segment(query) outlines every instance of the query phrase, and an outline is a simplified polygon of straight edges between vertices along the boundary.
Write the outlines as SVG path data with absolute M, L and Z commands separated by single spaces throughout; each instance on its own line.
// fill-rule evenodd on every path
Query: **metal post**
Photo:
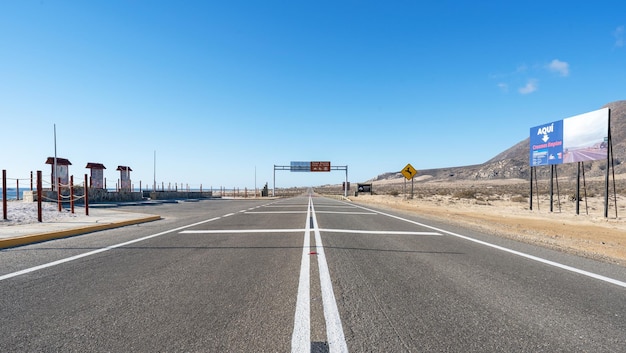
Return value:
M 54 124 L 54 161 L 53 166 L 54 170 L 53 175 L 53 184 L 56 183 L 55 191 L 56 189 L 58 193 L 59 191 L 60 179 L 57 179 L 58 175 L 57 174 L 57 154 L 56 133 L 56 124 Z
M 8 219 L 7 212 L 7 200 L 6 181 L 6 170 L 2 169 L 2 190 L 3 216 L 3 220 L 7 220 Z
M 347 199 L 348 191 L 348 168 L 346 165 L 346 175 L 344 193 L 344 197 L 346 197 Z
M 153 191 L 156 192 L 156 149 L 154 152 L 154 161 L 153 166 L 154 164 L 153 177 Z
M 38 217 L 38 222 L 42 222 L 42 173 L 41 171 L 37 171 L 37 197 Z
M 273 178 L 273 185 L 272 196 L 275 197 L 276 183 L 276 165 L 274 165 Z

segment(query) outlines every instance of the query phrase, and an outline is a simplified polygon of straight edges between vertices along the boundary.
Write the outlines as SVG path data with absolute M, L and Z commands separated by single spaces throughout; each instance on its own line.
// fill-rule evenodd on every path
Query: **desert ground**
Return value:
M 560 181 L 558 193 L 553 183 L 553 211 L 550 211 L 549 185 L 547 181 L 537 183 L 539 194 L 533 189 L 533 207 L 531 211 L 529 202 L 530 186 L 527 180 L 515 180 L 432 182 L 422 179 L 414 183 L 413 198 L 410 197 L 411 182 L 385 181 L 373 183 L 374 195 L 362 193 L 349 198 L 355 203 L 370 204 L 414 214 L 453 224 L 465 225 L 474 229 L 499 236 L 536 244 L 587 257 L 626 266 L 626 194 L 623 189 L 626 178 L 619 178 L 616 182 L 615 193 L 611 182 L 608 217 L 604 218 L 604 182 L 600 180 L 588 181 L 586 189 L 581 190 L 580 213 L 576 216 L 575 185 L 572 181 Z M 586 190 L 587 197 L 582 196 Z

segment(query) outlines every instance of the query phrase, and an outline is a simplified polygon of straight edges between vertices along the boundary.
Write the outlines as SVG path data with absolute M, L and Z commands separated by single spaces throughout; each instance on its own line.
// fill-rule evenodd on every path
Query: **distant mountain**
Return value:
M 529 179 L 530 167 L 529 168 L 530 140 L 528 137 L 497 155 L 483 164 L 446 168 L 419 170 L 419 176 L 429 178 L 428 180 L 452 181 L 459 180 L 525 179 Z M 626 173 L 626 128 L 626 99 L 607 104 L 601 108 L 609 107 L 611 112 L 610 120 L 613 147 L 614 167 L 615 174 L 621 174 Z M 586 178 L 605 176 L 606 161 L 584 162 Z M 576 163 L 558 165 L 558 177 L 574 177 L 576 173 Z M 404 178 L 400 172 L 389 172 L 377 176 L 370 181 L 397 179 Z M 549 178 L 550 170 L 548 166 L 537 167 L 537 178 L 542 179 Z

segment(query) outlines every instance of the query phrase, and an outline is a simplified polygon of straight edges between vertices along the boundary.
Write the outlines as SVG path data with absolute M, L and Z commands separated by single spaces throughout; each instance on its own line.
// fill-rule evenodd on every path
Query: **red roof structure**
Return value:
M 106 169 L 106 168 L 103 164 L 97 163 L 90 163 L 92 162 L 88 163 L 87 164 L 85 168 L 94 169 Z
M 59 165 L 72 165 L 72 164 L 68 159 L 56 157 L 56 164 Z M 45 164 L 49 164 L 53 165 L 54 163 L 55 158 L 53 157 L 48 157 Z

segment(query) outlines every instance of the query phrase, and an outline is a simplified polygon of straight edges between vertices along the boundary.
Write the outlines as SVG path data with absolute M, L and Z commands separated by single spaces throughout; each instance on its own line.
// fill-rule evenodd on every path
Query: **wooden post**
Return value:
M 85 208 L 85 215 L 89 216 L 89 190 L 87 187 L 87 183 L 88 177 L 86 173 L 84 176 L 84 181 L 85 185 L 84 190 Z
M 58 184 L 57 191 L 57 195 L 58 211 L 61 212 L 62 208 L 61 189 L 61 177 L 57 178 L 57 186 Z
M 7 201 L 6 182 L 6 170 L 2 170 L 2 192 L 3 216 L 3 220 L 7 220 L 8 219 L 7 212 Z
M 70 205 L 71 213 L 74 214 L 74 190 L 73 175 L 71 175 L 70 178 Z

